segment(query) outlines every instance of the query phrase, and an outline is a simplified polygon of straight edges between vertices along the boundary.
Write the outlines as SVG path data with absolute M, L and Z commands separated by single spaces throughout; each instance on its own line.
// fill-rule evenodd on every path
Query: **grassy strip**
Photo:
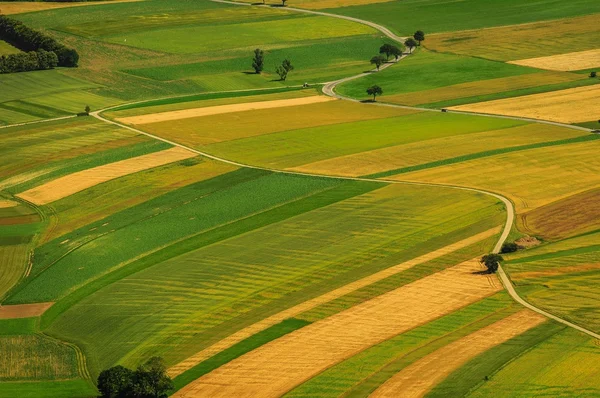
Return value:
M 591 85 L 598 83 L 592 79 L 587 80 L 578 80 L 567 82 L 541 86 L 513 90 L 483 95 L 474 96 L 423 104 L 419 104 L 418 106 L 437 109 L 466 104 L 489 101 L 500 99 L 516 97 L 528 95 L 544 93 L 554 91 L 580 87 Z
M 252 96 L 262 94 L 272 94 L 291 91 L 298 91 L 304 89 L 301 87 L 285 87 L 279 88 L 261 90 L 257 90 L 234 92 L 228 92 L 206 93 L 190 95 L 154 100 L 115 107 L 110 109 L 110 112 L 118 111 L 163 105 L 182 103 L 200 100 L 206 100 L 236 97 L 241 97 Z
M 4 382 L 0 383 L 0 398 L 12 398 L 16 397 L 25 398 L 86 398 L 97 396 L 97 391 L 90 382 L 82 379 L 76 379 L 72 380 L 42 381 L 10 382 Z
M 563 257 L 600 251 L 600 245 L 593 245 L 589 246 L 566 250 L 548 253 L 519 258 L 512 260 L 506 262 L 507 265 L 513 264 L 533 262 L 543 260 L 551 259 L 559 257 Z
M 69 308 L 84 298 L 106 286 L 135 273 L 166 260 L 174 257 L 265 226 L 319 208 L 383 187 L 377 183 L 355 182 L 347 182 L 331 189 L 260 213 L 250 217 L 238 220 L 191 237 L 162 249 L 98 279 L 74 291 L 53 305 L 41 318 L 41 326 L 43 330 L 50 325 L 52 321 Z
M 572 138 L 561 140 L 538 143 L 498 149 L 469 154 L 447 159 L 396 169 L 364 176 L 364 178 L 383 178 L 395 175 L 432 168 L 459 163 L 480 158 L 513 152 L 539 148 L 578 143 L 600 139 L 600 135 L 594 135 L 588 134 Z
M 31 317 L 29 318 L 5 319 L 0 319 L 0 336 L 5 335 L 18 335 L 33 334 L 38 331 L 38 325 L 39 317 Z
M 223 365 L 269 342 L 301 328 L 311 323 L 307 321 L 291 318 L 268 328 L 244 340 L 202 362 L 178 376 L 174 380 L 175 389 L 173 392 L 177 391 L 186 385 L 202 376 Z
M 503 368 L 508 363 L 516 359 L 537 345 L 545 341 L 564 329 L 564 326 L 554 322 L 547 322 L 487 351 L 473 359 L 463 366 L 451 374 L 443 381 L 432 389 L 426 397 L 430 398 L 441 397 L 458 397 L 466 396 L 486 381 L 494 374 Z

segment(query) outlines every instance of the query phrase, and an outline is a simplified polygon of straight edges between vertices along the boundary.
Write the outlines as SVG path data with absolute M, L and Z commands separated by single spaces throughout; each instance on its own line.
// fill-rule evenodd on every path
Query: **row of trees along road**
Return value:
M 252 67 L 256 74 L 260 74 L 264 69 L 264 51 L 260 49 L 254 49 L 254 56 L 252 62 Z M 277 67 L 275 71 L 279 76 L 281 81 L 285 81 L 288 75 L 294 68 L 290 60 L 286 59 L 282 61 L 282 64 Z

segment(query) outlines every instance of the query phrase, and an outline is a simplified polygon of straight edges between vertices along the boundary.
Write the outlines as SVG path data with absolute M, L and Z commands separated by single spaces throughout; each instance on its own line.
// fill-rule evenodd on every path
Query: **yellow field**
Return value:
M 579 80 L 587 79 L 586 75 L 554 72 L 542 72 L 532 74 L 513 76 L 465 83 L 411 93 L 393 95 L 384 97 L 386 102 L 408 105 L 417 105 L 445 101 L 449 100 L 497 93 L 520 89 L 528 88 Z
M 515 116 L 566 123 L 579 123 L 597 119 L 600 114 L 600 84 L 574 88 L 545 93 L 524 96 L 464 105 L 448 108 L 450 109 L 492 114 Z
M 0 256 L 1 260 L 0 273 L 0 298 L 5 294 L 18 282 L 25 272 L 27 267 L 27 263 L 29 248 L 29 244 L 20 244 L 16 245 L 8 245 L 0 246 Z M 0 307 L 0 319 L 2 316 L 2 307 Z
M 557 55 L 519 60 L 508 62 L 510 63 L 524 66 L 528 66 L 543 69 L 558 71 L 572 71 L 588 69 L 600 66 L 600 49 L 595 49 L 593 50 L 569 53 Z
M 600 190 L 597 189 L 582 193 L 548 205 L 524 214 L 519 221 L 523 231 L 533 235 L 540 235 L 547 239 L 556 240 L 583 233 L 595 230 L 600 228 L 600 196 Z
M 265 319 L 244 329 L 209 347 L 169 369 L 169 376 L 174 377 L 180 374 L 206 359 L 267 328 L 323 304 L 343 296 L 359 289 L 377 282 L 415 266 L 446 255 L 486 239 L 500 233 L 501 228 L 497 227 L 481 233 L 434 251 L 376 273 L 295 306 Z
M 6 15 L 30 12 L 41 11 L 52 9 L 70 7 L 81 6 L 98 5 L 125 2 L 144 1 L 142 0 L 104 0 L 102 1 L 78 2 L 61 2 L 57 3 L 47 2 L 3 2 L 0 6 L 2 13 Z
M 320 161 L 294 168 L 293 170 L 312 173 L 331 174 L 345 176 L 361 176 L 455 157 L 494 149 L 531 144 L 541 142 L 564 139 L 581 135 L 580 132 L 556 126 L 546 126 L 538 124 L 529 124 L 522 126 L 486 132 L 453 136 L 390 147 Z
M 388 2 L 394 0 L 299 0 L 294 2 L 293 7 L 301 8 L 318 10 L 319 9 L 336 8 L 352 6 L 363 5 Z M 275 4 L 279 5 L 282 3 L 280 1 L 270 0 L 265 2 L 268 4 Z M 256 0 L 241 0 L 242 2 L 249 3 L 256 3 Z
M 429 35 L 424 45 L 428 48 L 434 50 L 505 61 L 522 59 L 534 56 L 544 56 L 561 54 L 567 51 L 579 51 L 597 49 L 600 41 L 600 31 L 598 27 L 599 14 L 535 23 L 465 31 Z
M 182 160 L 197 156 L 197 154 L 179 147 L 175 147 L 170 149 L 128 159 L 96 167 L 78 172 L 62 177 L 26 191 L 19 194 L 16 196 L 38 205 L 47 204 L 107 181 L 152 168 Z
M 18 206 L 18 202 L 13 201 L 9 200 L 0 200 L 0 209 L 7 208 L 9 208 Z
M 516 336 L 544 322 L 547 318 L 528 310 L 521 311 L 505 318 L 458 340 L 432 353 L 412 364 L 395 375 L 377 389 L 370 397 L 376 398 L 417 397 L 422 397 L 433 387 L 469 360 L 493 347 L 503 343 Z
M 408 330 L 472 303 L 501 290 L 501 285 L 495 276 L 476 274 L 482 268 L 476 259 L 432 275 L 375 298 L 286 335 L 234 360 L 189 384 L 173 396 L 178 397 L 277 397 L 333 365 L 367 348 Z
M 39 316 L 45 312 L 49 308 L 55 303 L 52 302 L 48 302 L 44 303 L 26 304 L 14 305 L 10 305 L 0 306 L 0 319 L 8 319 L 25 318 L 30 317 Z
M 128 117 L 117 119 L 120 122 L 128 124 L 145 124 L 193 118 L 214 115 L 219 115 L 237 112 L 242 112 L 295 106 L 334 101 L 337 99 L 325 96 L 313 96 L 297 98 L 268 101 L 252 102 L 216 106 L 212 107 L 205 107 L 165 112 L 159 113 Z
M 518 213 L 522 213 L 588 190 L 600 186 L 600 140 L 515 152 L 478 159 L 441 167 L 403 174 L 392 179 L 431 182 L 482 188 L 508 196 L 514 202 Z
M 201 117 L 201 121 L 195 118 L 141 125 L 143 130 L 185 145 L 193 147 L 243 138 L 297 129 L 385 118 L 412 114 L 418 111 L 386 107 L 365 107 L 364 105 L 347 101 L 331 101 L 323 103 L 296 106 L 285 112 L 274 112 L 268 109 L 258 110 L 251 112 L 229 113 L 226 118 L 219 115 Z M 210 128 L 198 128 L 200 122 L 205 126 L 210 126 Z

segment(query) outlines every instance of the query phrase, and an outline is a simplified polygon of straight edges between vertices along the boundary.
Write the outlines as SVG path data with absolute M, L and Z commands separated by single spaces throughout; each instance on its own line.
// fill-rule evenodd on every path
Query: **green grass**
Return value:
M 21 51 L 5 41 L 1 40 L 0 41 L 0 56 L 1 56 L 20 53 Z
M 202 149 L 215 155 L 249 164 L 275 168 L 293 167 L 321 160 L 355 153 L 430 139 L 506 128 L 525 124 L 524 122 L 463 115 L 422 112 L 409 115 L 377 120 L 337 124 L 336 125 L 301 129 L 213 144 Z
M 437 53 L 425 50 L 419 51 L 395 65 L 380 72 L 370 74 L 362 78 L 339 85 L 335 90 L 340 94 L 355 98 L 368 98 L 366 88 L 376 84 L 383 88 L 384 95 L 380 98 L 385 101 L 385 95 L 389 95 L 423 91 L 463 83 L 513 76 L 536 73 L 536 69 L 477 58 L 441 53 Z
M 33 334 L 38 331 L 39 317 L 31 317 L 28 318 L 0 319 L 0 336 L 15 335 L 20 335 Z
M 47 381 L 11 382 L 4 382 L 0 383 L 0 397 L 5 398 L 12 398 L 16 397 L 25 398 L 88 398 L 97 396 L 97 390 L 86 380 L 77 379 L 73 380 Z
M 115 363 L 122 363 L 132 366 L 152 355 L 164 356 L 169 364 L 173 364 L 251 323 L 343 284 L 411 258 L 431 249 L 419 245 L 424 241 L 437 242 L 438 247 L 497 225 L 501 210 L 497 203 L 482 196 L 430 188 L 390 186 L 322 207 L 217 243 L 170 258 L 113 283 L 82 300 L 58 317 L 50 328 L 53 335 L 79 344 L 87 354 L 92 372 Z M 462 215 L 458 220 L 453 214 L 459 207 Z M 329 196 L 327 191 L 321 194 L 321 201 Z M 366 184 L 364 188 L 374 189 L 377 185 Z M 419 206 L 414 206 L 416 196 L 421 200 Z
M 301 328 L 311 323 L 309 322 L 292 318 L 285 320 L 262 331 L 242 341 L 204 361 L 178 376 L 174 378 L 175 391 L 176 391 L 198 378 L 242 355 L 255 349 L 269 342 Z
M 500 293 L 392 338 L 368 349 L 338 364 L 299 386 L 285 396 L 290 397 L 337 397 L 342 395 L 351 397 L 366 396 L 389 378 L 406 366 L 432 352 L 477 330 L 501 319 L 513 313 L 517 308 L 506 294 Z
M 498 26 L 518 24 L 592 14 L 600 12 L 600 6 L 597 2 L 590 0 L 577 0 L 569 2 L 563 2 L 555 0 L 545 0 L 525 3 L 518 0 L 507 0 L 500 3 L 484 0 L 472 0 L 440 2 L 416 0 L 404 0 L 379 3 L 369 5 L 348 7 L 325 10 L 331 12 L 369 20 L 382 24 L 404 35 L 411 35 L 418 29 L 424 30 L 426 34 Z

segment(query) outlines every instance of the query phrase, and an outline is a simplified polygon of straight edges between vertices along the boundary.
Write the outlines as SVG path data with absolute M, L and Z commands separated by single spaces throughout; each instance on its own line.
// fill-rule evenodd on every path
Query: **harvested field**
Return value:
M 393 95 L 384 97 L 386 102 L 408 105 L 418 105 L 451 100 L 459 98 L 466 98 L 515 90 L 587 79 L 585 75 L 553 72 L 541 72 L 536 73 L 483 80 L 451 85 L 444 87 L 414 92 Z
M 20 244 L 14 245 L 0 245 L 0 256 L 1 260 L 0 275 L 0 299 L 15 285 L 24 274 L 28 264 L 29 245 L 24 243 Z M 0 314 L 1 312 L 4 307 L 0 307 Z
M 422 397 L 434 386 L 469 360 L 495 346 L 501 344 L 518 335 L 546 321 L 545 317 L 529 310 L 521 310 L 521 311 L 494 323 L 444 347 L 417 361 L 394 376 L 376 390 L 370 397 Z
M 566 123 L 578 123 L 592 120 L 600 114 L 600 83 L 592 86 L 574 88 L 552 92 L 478 103 L 453 107 L 449 109 L 465 111 L 522 117 Z
M 17 196 L 38 205 L 47 204 L 107 181 L 148 169 L 197 156 L 197 154 L 175 146 L 174 148 L 116 162 L 75 173 L 65 176 L 24 192 Z
M 570 138 L 581 135 L 580 132 L 556 126 L 547 126 L 536 124 L 528 124 L 522 126 L 470 134 L 460 135 L 426 140 L 418 142 L 378 149 L 306 164 L 292 169 L 297 171 L 348 176 L 361 176 L 449 159 L 474 153 L 504 148 Z
M 344 7 L 365 5 L 388 2 L 394 0 L 299 0 L 294 3 L 294 7 L 307 9 L 318 10 L 332 8 L 339 8 Z M 273 4 L 280 5 L 280 2 L 271 0 L 266 2 L 266 4 Z M 242 2 L 251 3 L 255 3 L 255 0 L 242 0 Z
M 509 63 L 549 70 L 558 71 L 573 71 L 589 69 L 600 66 L 600 49 L 595 49 L 593 50 L 583 51 L 549 56 L 510 61 Z
M 206 359 L 261 331 L 286 319 L 294 317 L 304 312 L 364 287 L 406 270 L 414 266 L 445 255 L 500 233 L 501 227 L 491 229 L 450 245 L 381 271 L 310 300 L 274 315 L 239 331 L 170 368 L 169 373 L 173 378 Z
M 8 200 L 0 200 L 0 209 L 9 208 L 18 206 L 19 203 L 14 201 Z
M 600 32 L 597 27 L 599 14 L 527 24 L 475 30 L 467 30 L 456 32 L 429 35 L 425 43 L 426 47 L 433 50 L 486 58 L 495 60 L 506 61 L 562 54 L 566 51 L 580 51 L 597 49 L 600 38 Z M 575 36 L 579 40 L 572 40 Z M 528 40 L 523 40 L 524 36 Z
M 180 397 L 208 396 L 215 397 L 277 397 L 329 367 L 365 349 L 419 325 L 472 303 L 501 290 L 501 286 L 495 276 L 477 274 L 482 268 L 476 259 L 422 279 L 303 328 L 265 345 L 229 363 L 188 385 L 173 396 Z
M 42 314 L 55 303 L 52 302 L 48 302 L 44 303 L 27 304 L 13 305 L 8 305 L 0 306 L 0 319 L 11 319 L 33 317 L 42 315 Z
M 575 195 L 560 201 L 555 202 L 524 214 L 520 218 L 520 222 L 524 230 L 531 234 L 540 235 L 546 239 L 553 240 L 563 239 L 571 236 L 591 231 L 600 228 L 600 206 L 597 205 L 600 201 L 600 188 L 590 191 Z
M 244 103 L 199 108 L 174 111 L 116 119 L 120 122 L 128 124 L 144 124 L 176 120 L 237 112 L 287 107 L 332 101 L 336 99 L 326 96 L 313 96 L 309 97 L 305 97 L 290 99 Z
M 48 10 L 60 8 L 82 6 L 101 5 L 128 2 L 144 1 L 142 0 L 102 0 L 104 1 L 74 2 L 38 2 L 26 1 L 4 2 L 2 4 L 2 13 L 6 15 L 25 13 Z
M 534 209 L 588 190 L 592 187 L 600 185 L 600 160 L 597 155 L 600 150 L 600 139 L 587 142 L 527 150 L 498 155 L 425 170 L 402 174 L 392 178 L 402 180 L 434 182 L 476 187 L 498 192 L 511 198 L 515 204 L 518 214 L 530 209 Z M 510 178 L 507 178 L 507 171 L 510 171 Z

